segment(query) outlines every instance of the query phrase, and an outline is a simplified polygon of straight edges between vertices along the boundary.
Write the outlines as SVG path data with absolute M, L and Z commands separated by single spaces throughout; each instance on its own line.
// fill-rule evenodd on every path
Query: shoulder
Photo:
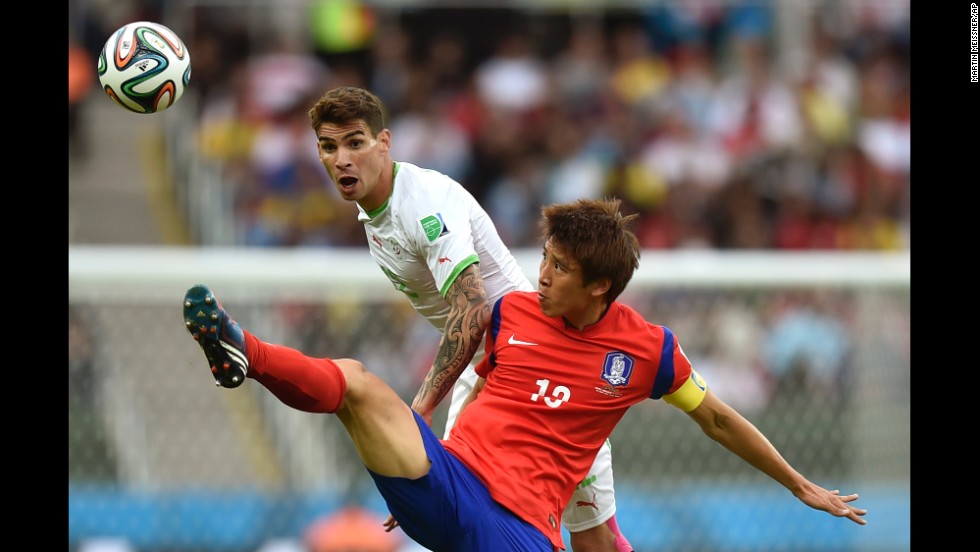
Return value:
M 509 292 L 500 298 L 497 303 L 497 308 L 504 308 L 511 312 L 539 312 L 539 308 L 536 290 L 531 291 L 515 290 Z
M 518 304 L 524 304 L 530 302 L 537 302 L 537 290 L 514 290 L 505 294 L 502 298 L 502 300 L 512 301 Z
M 647 326 L 655 326 L 657 325 L 649 321 L 635 309 L 625 304 L 615 300 L 610 307 L 609 314 L 614 315 L 616 319 L 626 323 Z
M 447 211 L 464 211 L 459 208 L 475 202 L 475 198 L 459 183 L 446 175 L 433 170 L 421 168 L 415 165 L 399 162 L 395 186 L 395 196 L 403 211 L 412 211 L 421 216 L 428 214 L 435 210 L 443 209 Z
M 396 180 L 403 181 L 412 184 L 422 183 L 426 185 L 439 187 L 440 186 L 452 187 L 453 185 L 462 187 L 458 182 L 446 175 L 433 169 L 429 169 L 407 162 L 397 162 L 397 167 Z
M 673 333 L 667 326 L 655 323 L 648 320 L 641 314 L 633 308 L 617 301 L 610 307 L 609 317 L 614 321 L 616 333 L 627 332 L 642 332 L 660 342 L 666 339 L 673 339 Z

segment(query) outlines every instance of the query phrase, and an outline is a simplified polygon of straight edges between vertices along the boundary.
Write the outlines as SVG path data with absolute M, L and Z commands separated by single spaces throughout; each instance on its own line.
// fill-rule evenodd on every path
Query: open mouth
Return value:
M 350 189 L 358 183 L 358 178 L 353 176 L 344 176 L 339 179 L 338 183 L 341 187 Z

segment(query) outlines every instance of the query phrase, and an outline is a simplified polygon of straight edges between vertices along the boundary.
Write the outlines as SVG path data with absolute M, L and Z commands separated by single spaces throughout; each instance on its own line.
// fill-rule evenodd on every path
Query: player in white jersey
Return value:
M 489 306 L 509 291 L 534 289 L 496 230 L 487 213 L 463 186 L 442 173 L 390 159 L 391 133 L 384 125 L 382 102 L 366 89 L 343 87 L 326 92 L 309 111 L 312 126 L 317 136 L 319 157 L 344 200 L 356 202 L 371 254 L 398 291 L 403 291 L 418 312 L 441 332 L 437 355 L 411 407 L 430 424 L 437 405 L 453 389 L 446 434 L 450 432 L 459 409 L 477 378 L 473 367 L 484 352 L 481 344 L 489 318 Z M 598 456 L 588 477 L 582 482 L 565 511 L 563 521 L 570 532 L 573 552 L 624 552 L 633 550 L 616 525 L 611 455 L 608 444 Z M 389 529 L 398 523 L 389 519 Z
M 501 241 L 490 218 L 467 190 L 446 175 L 405 162 L 395 162 L 389 197 L 379 209 L 368 213 L 358 202 L 358 220 L 363 223 L 371 254 L 397 290 L 403 292 L 416 310 L 441 332 L 446 328 L 451 309 L 445 295 L 458 276 L 472 265 L 477 264 L 482 278 L 487 302 L 492 303 L 511 290 L 530 290 L 534 289 L 505 244 Z M 454 387 L 446 436 L 453 423 L 460 404 L 474 384 L 477 376 L 473 368 L 483 354 L 483 346 L 479 346 Z M 452 345 L 450 341 L 442 338 L 439 349 Z M 421 414 L 431 423 L 431 410 Z M 462 311 L 471 305 L 464 302 Z

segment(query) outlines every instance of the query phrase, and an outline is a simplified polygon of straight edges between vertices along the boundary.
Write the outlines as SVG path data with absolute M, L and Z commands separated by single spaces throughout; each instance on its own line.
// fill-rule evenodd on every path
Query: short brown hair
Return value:
M 328 91 L 320 98 L 308 112 L 311 120 L 311 125 L 315 132 L 322 123 L 345 124 L 360 120 L 365 122 L 374 137 L 384 129 L 384 106 L 381 100 L 374 94 L 364 89 L 355 87 L 339 87 Z
M 581 199 L 570 203 L 546 205 L 541 209 L 542 217 L 539 224 L 544 242 L 549 240 L 564 254 L 569 256 L 580 265 L 585 285 L 603 278 L 609 278 L 611 283 L 605 299 L 611 304 L 622 293 L 639 264 L 640 248 L 637 237 L 626 226 L 639 215 L 633 214 L 624 216 L 619 210 L 621 199 L 612 198 L 603 200 Z

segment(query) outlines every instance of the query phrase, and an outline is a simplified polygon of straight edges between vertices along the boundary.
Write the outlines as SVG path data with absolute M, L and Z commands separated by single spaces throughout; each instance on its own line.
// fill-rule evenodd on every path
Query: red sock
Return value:
M 633 552 L 633 548 L 625 537 L 620 531 L 615 516 L 614 516 L 605 523 L 616 536 L 614 544 L 618 552 Z
M 246 351 L 249 362 L 247 377 L 255 379 L 264 386 L 285 404 L 298 410 L 316 413 L 333 413 L 340 407 L 346 388 L 346 382 L 342 372 L 333 360 L 326 358 L 321 359 L 309 357 L 294 349 L 283 346 L 266 343 L 245 331 Z

